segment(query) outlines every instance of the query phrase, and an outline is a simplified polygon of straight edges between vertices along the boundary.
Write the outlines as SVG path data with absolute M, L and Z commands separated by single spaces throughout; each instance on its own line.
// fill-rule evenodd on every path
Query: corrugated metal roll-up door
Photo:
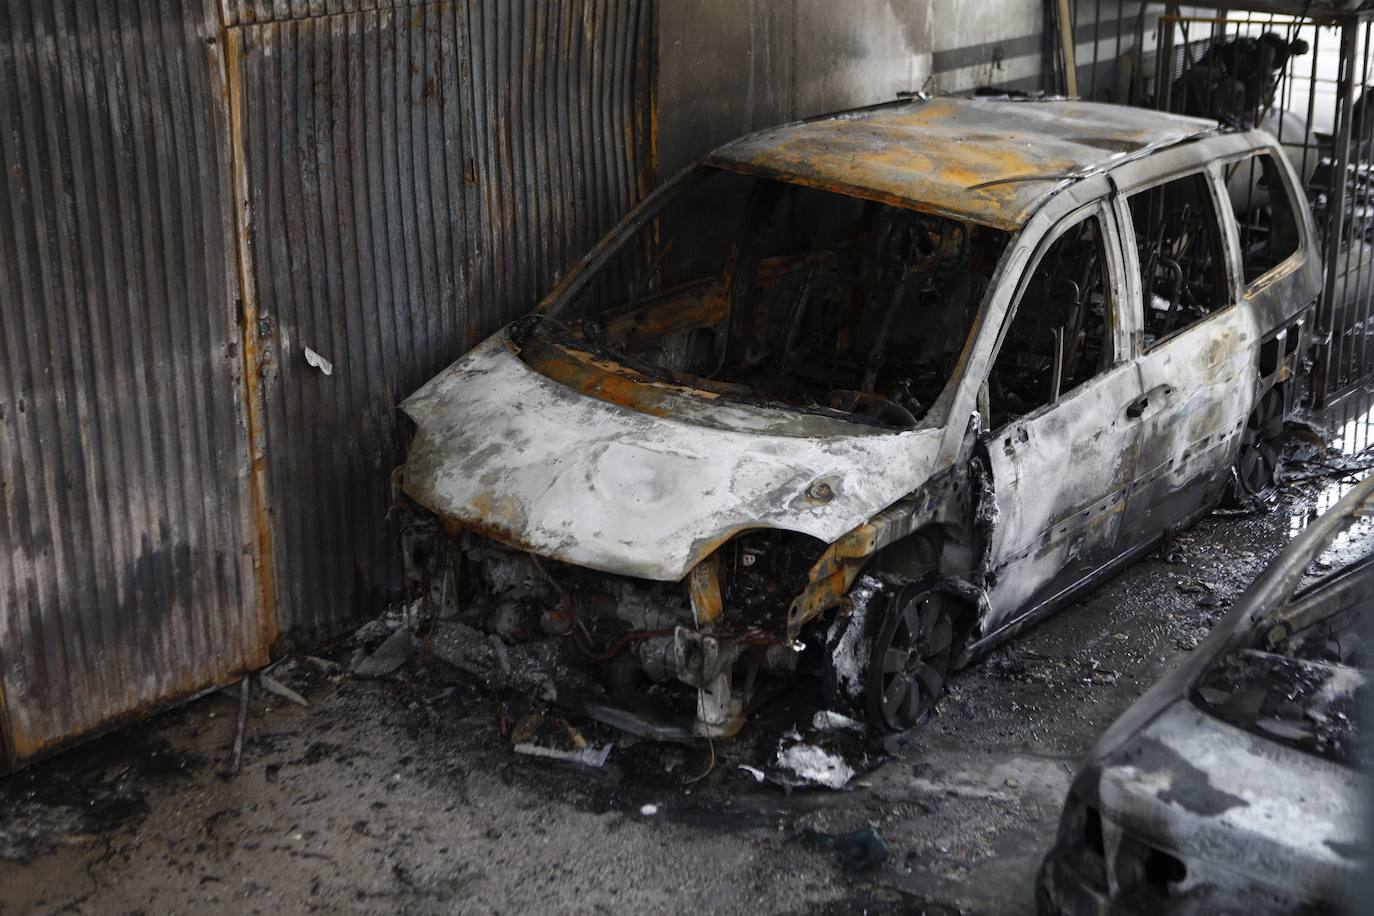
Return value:
M 304 5 L 245 0 L 229 9 L 230 88 L 237 125 L 233 154 L 241 173 L 245 310 L 258 335 L 248 359 L 260 382 L 262 450 L 270 476 L 270 521 L 282 634 L 297 645 L 337 634 L 398 586 L 401 569 L 394 532 L 386 525 L 392 470 L 403 461 L 405 444 L 395 407 L 404 397 L 501 324 L 530 309 L 555 278 L 650 189 L 652 161 L 653 0 L 480 0 L 420 3 L 341 2 L 324 17 Z
M 12 764 L 41 754 L 64 742 L 264 664 L 271 626 L 255 593 L 233 244 L 223 68 L 218 59 L 219 14 L 214 1 L 114 3 L 104 0 L 0 1 L 0 467 L 0 679 L 5 757 Z
M 530 308 L 553 280 L 650 188 L 654 0 L 477 0 L 422 3 L 388 0 L 0 0 L 0 470 L 0 763 L 14 764 L 267 663 L 269 647 L 317 643 L 378 609 L 400 584 L 398 545 L 386 523 L 392 470 L 404 457 L 396 403 L 496 327 Z

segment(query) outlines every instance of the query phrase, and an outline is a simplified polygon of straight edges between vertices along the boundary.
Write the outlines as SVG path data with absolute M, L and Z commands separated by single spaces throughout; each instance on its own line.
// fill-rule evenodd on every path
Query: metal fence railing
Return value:
M 1213 118 L 1236 128 L 1266 128 L 1279 139 L 1302 180 L 1317 222 L 1324 265 L 1324 283 L 1316 320 L 1310 397 L 1317 408 L 1374 376 L 1374 234 L 1374 2 L 1352 11 L 1349 3 L 1298 2 L 1190 5 L 1077 0 L 1073 30 L 1079 92 L 1085 97 Z M 1250 212 L 1251 198 L 1240 200 L 1232 188 L 1238 216 L 1250 224 L 1263 217 Z

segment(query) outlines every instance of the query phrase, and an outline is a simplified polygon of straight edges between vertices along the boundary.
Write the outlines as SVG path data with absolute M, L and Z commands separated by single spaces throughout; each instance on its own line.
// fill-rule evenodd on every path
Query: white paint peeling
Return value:
M 303 350 L 305 360 L 308 365 L 319 370 L 324 376 L 332 376 L 333 372 L 333 363 L 308 346 L 303 348 Z

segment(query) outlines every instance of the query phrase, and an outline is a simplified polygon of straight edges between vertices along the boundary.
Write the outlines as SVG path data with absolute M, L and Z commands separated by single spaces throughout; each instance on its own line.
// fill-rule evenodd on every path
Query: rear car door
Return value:
M 1123 525 L 1132 545 L 1142 544 L 1192 520 L 1218 498 L 1227 480 L 1254 397 L 1257 330 L 1252 310 L 1241 307 L 1234 238 L 1221 221 L 1223 189 L 1214 171 L 1200 167 L 1165 179 L 1127 185 L 1117 199 L 1118 218 L 1126 233 L 1126 258 L 1131 271 L 1131 304 L 1141 395 L 1129 413 L 1139 426 L 1140 453 Z
M 991 545 L 994 580 L 989 597 L 993 613 L 988 632 L 1073 583 L 1115 555 L 1122 503 L 1135 469 L 1137 425 L 1126 417 L 1126 409 L 1140 397 L 1138 374 L 1129 360 L 1128 338 L 1119 316 L 1128 288 L 1114 214 L 1100 201 L 1067 217 L 1047 235 L 1024 274 L 988 378 L 983 406 L 992 431 L 986 444 L 998 509 Z
M 1315 242 L 1316 231 L 1291 162 L 1277 149 L 1268 145 L 1222 161 L 1216 168 L 1227 189 L 1222 202 L 1229 205 L 1229 218 L 1223 207 L 1223 224 L 1235 234 L 1239 273 L 1244 285 L 1241 298 L 1242 307 L 1251 310 L 1260 334 L 1254 376 L 1256 383 L 1255 405 L 1247 418 L 1236 465 L 1236 484 L 1241 492 L 1258 495 L 1270 490 L 1279 457 L 1284 420 L 1296 402 L 1298 363 L 1303 358 L 1309 320 L 1315 312 L 1321 281 L 1320 259 Z

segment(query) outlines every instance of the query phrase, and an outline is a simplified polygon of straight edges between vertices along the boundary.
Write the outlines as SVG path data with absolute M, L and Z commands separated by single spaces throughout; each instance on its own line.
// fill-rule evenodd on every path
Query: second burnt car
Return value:
M 680 682 L 679 710 L 618 716 L 649 734 L 729 735 L 738 729 L 762 674 L 790 672 L 811 653 L 837 704 L 863 711 L 881 729 L 910 728 L 939 697 L 948 673 L 1128 562 L 1223 499 L 1268 488 L 1320 278 L 1313 226 L 1283 152 L 1264 132 L 1224 133 L 1209 121 L 1076 100 L 916 99 L 767 129 L 723 146 L 655 191 L 559 282 L 534 313 L 493 334 L 403 403 L 417 430 L 399 482 L 416 511 L 412 538 L 411 566 L 444 594 L 476 602 L 508 640 L 565 634 L 602 673 L 607 691 L 623 704 Z M 1238 226 L 1226 185 L 1243 173 L 1264 193 L 1263 205 Z
M 1370 788 L 1366 714 L 1370 707 L 1368 642 L 1374 617 L 1374 487 L 1373 475 L 1362 481 L 1285 548 L 1183 664 L 1160 680 L 1107 729 L 1080 766 L 1069 791 L 1056 840 L 1037 877 L 1036 901 L 1041 916 L 1092 914 L 1326 914 L 1367 912 L 1359 904 L 1370 857 L 1365 817 Z

